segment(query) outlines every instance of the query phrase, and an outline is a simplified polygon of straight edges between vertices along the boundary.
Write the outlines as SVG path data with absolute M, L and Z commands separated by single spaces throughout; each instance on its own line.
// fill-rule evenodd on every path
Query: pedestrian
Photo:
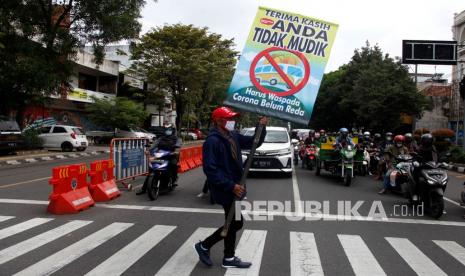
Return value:
M 226 107 L 219 107 L 212 112 L 212 120 L 214 126 L 203 145 L 203 169 L 208 181 L 210 190 L 216 203 L 222 205 L 225 213 L 225 220 L 233 207 L 234 197 L 240 199 L 244 197 L 246 192 L 244 187 L 238 184 L 244 174 L 241 150 L 251 149 L 253 142 L 253 136 L 244 136 L 235 131 L 235 121 L 239 114 Z M 213 265 L 210 256 L 210 249 L 217 243 L 224 239 L 224 256 L 222 266 L 226 268 L 250 268 L 251 262 L 246 262 L 235 256 L 236 234 L 243 226 L 243 219 L 241 214 L 239 219 L 235 216 L 231 223 L 225 238 L 221 236 L 223 225 L 219 228 L 210 236 L 194 245 L 199 257 L 200 261 L 209 267 Z M 259 122 L 264 128 L 259 141 L 259 146 L 263 143 L 266 133 L 267 117 L 262 117 Z

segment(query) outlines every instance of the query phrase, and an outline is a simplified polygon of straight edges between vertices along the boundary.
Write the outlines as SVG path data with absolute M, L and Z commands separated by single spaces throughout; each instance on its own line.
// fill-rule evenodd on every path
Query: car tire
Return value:
M 73 150 L 73 146 L 72 144 L 68 142 L 64 142 L 63 144 L 62 142 L 61 148 L 63 152 L 72 152 Z

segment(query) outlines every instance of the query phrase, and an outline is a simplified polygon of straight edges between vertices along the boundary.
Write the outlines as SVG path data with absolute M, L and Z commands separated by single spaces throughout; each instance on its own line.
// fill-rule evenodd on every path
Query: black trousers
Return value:
M 241 214 L 240 220 L 236 220 L 236 214 L 235 214 L 232 221 L 228 232 L 226 237 L 224 238 L 220 235 L 223 229 L 223 225 L 219 228 L 210 236 L 203 241 L 202 244 L 203 247 L 209 249 L 217 243 L 222 240 L 224 240 L 224 258 L 231 258 L 235 256 L 236 237 L 236 233 L 243 227 L 243 218 Z M 231 208 L 232 204 L 227 206 L 223 206 L 225 213 L 225 219 L 226 219 Z

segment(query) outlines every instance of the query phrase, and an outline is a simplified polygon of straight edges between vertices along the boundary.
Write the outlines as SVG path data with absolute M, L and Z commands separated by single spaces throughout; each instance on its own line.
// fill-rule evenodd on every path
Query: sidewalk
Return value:
M 14 155 L 0 156 L 0 165 L 18 165 L 24 163 L 35 163 L 41 161 L 47 161 L 59 159 L 63 159 L 74 158 L 84 156 L 106 154 L 110 153 L 110 145 L 91 145 L 83 152 L 63 152 L 59 150 L 45 150 L 47 149 L 39 150 L 23 151 L 19 151 Z M 190 141 L 183 143 L 182 147 L 191 147 L 200 145 L 205 141 L 200 140 L 198 141 Z

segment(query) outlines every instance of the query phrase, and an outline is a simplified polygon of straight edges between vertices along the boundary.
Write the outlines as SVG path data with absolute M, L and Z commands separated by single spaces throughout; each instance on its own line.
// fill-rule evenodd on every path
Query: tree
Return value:
M 211 112 L 211 106 L 219 103 L 224 99 L 227 86 L 230 82 L 234 69 L 237 53 L 232 50 L 233 40 L 223 39 L 221 35 L 208 32 L 208 28 L 199 28 L 189 25 L 176 24 L 174 25 L 167 25 L 153 29 L 142 37 L 139 43 L 132 48 L 132 58 L 134 62 L 132 68 L 133 73 L 147 77 L 148 81 L 163 91 L 166 91 L 176 104 L 176 126 L 180 128 L 180 122 L 187 110 L 187 106 L 196 110 L 189 110 L 204 118 Z
M 341 127 L 362 127 L 376 131 L 392 131 L 401 125 L 401 113 L 419 117 L 424 109 L 428 107 L 428 100 L 422 94 L 418 93 L 414 83 L 408 75 L 408 70 L 398 61 L 393 60 L 388 54 L 384 55 L 378 46 L 371 47 L 367 41 L 366 46 L 356 50 L 350 62 L 337 70 L 325 75 L 317 99 L 311 125 L 320 128 L 329 128 L 335 130 Z
M 89 44 L 94 46 L 95 60 L 98 64 L 102 62 L 104 57 L 103 47 L 109 43 L 126 39 L 132 39 L 138 36 L 141 26 L 138 20 L 142 6 L 146 4 L 144 0 L 106 0 L 98 1 L 76 0 L 28 0 L 24 1 L 10 0 L 4 0 L 0 6 L 0 56 L 0 113 L 6 115 L 15 109 L 20 117 L 25 106 L 39 102 L 52 93 L 60 92 L 68 87 L 68 80 L 72 72 L 72 60 L 79 48 Z
M 142 105 L 126 98 L 122 97 L 117 97 L 112 100 L 94 99 L 95 103 L 87 107 L 87 111 L 89 112 L 89 119 L 98 126 L 108 128 L 120 128 L 124 129 L 128 127 L 133 127 L 140 126 L 147 116 L 147 114 L 144 110 Z

